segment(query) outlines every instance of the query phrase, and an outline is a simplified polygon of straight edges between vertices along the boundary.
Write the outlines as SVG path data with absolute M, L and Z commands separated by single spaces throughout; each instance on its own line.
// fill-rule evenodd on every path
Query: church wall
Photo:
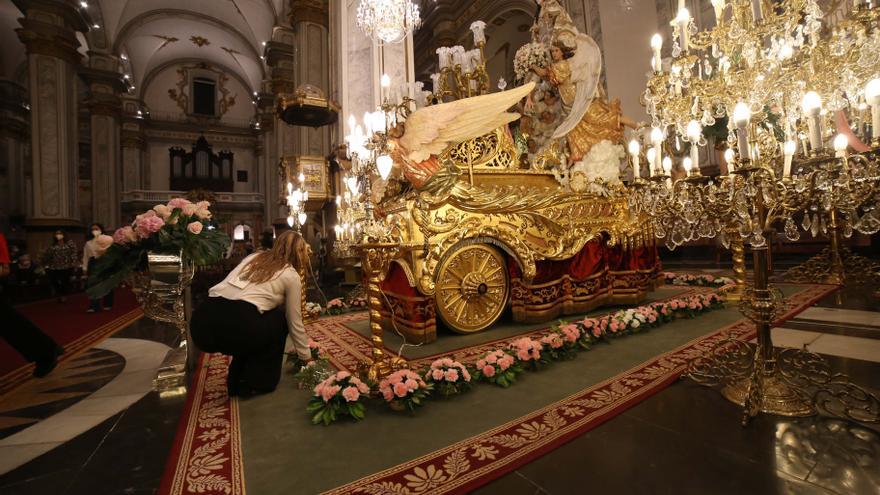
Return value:
M 151 120 L 167 120 L 182 121 L 186 119 L 186 113 L 178 102 L 168 94 L 172 90 L 178 97 L 182 90 L 188 99 L 190 90 L 182 75 L 177 72 L 181 69 L 188 69 L 198 76 L 201 72 L 210 77 L 216 77 L 220 74 L 227 74 L 227 79 L 222 84 L 228 92 L 226 99 L 235 98 L 228 108 L 219 118 L 219 123 L 239 127 L 248 127 L 255 114 L 255 109 L 252 92 L 235 77 L 216 67 L 208 65 L 208 70 L 202 71 L 194 68 L 196 64 L 192 63 L 185 63 L 168 66 L 150 78 L 148 85 L 145 89 L 143 100 L 150 112 Z M 218 81 L 217 98 L 223 98 Z

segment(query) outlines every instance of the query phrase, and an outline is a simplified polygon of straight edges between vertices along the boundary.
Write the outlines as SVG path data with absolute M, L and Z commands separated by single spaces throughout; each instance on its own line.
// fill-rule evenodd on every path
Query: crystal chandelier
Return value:
M 363 30 L 366 35 L 381 43 L 398 43 L 404 39 L 421 24 L 419 9 L 411 0 L 361 0 L 357 11 L 357 23 L 359 28 Z

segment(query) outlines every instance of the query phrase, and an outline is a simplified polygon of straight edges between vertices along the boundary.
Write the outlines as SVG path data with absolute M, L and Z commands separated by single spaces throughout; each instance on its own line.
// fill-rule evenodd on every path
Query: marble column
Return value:
M 77 163 L 78 159 L 76 70 L 81 58 L 76 32 L 89 30 L 74 1 L 22 0 L 15 3 L 25 14 L 19 21 L 22 27 L 15 30 L 27 49 L 31 114 L 32 170 L 32 188 L 27 222 L 30 227 L 46 229 L 80 226 L 77 197 Z
M 120 123 L 121 101 L 118 95 L 124 92 L 127 88 L 121 74 L 115 71 L 93 68 L 80 70 L 80 74 L 89 85 L 89 95 L 86 101 L 90 113 L 92 218 L 84 221 L 101 223 L 108 229 L 114 228 L 120 224 L 120 190 L 122 186 L 122 166 L 120 143 Z M 107 56 L 90 52 L 90 62 L 93 67 L 107 64 L 95 62 L 104 60 Z
M 25 87 L 4 79 L 0 83 L 0 223 L 12 216 L 24 216 L 27 210 L 26 201 L 26 185 L 25 178 L 31 166 L 27 159 L 30 118 Z M 1 229 L 9 226 L 0 224 Z

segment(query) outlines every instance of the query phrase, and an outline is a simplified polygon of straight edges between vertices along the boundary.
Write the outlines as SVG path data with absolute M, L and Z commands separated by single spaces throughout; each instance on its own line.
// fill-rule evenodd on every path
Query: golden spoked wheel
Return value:
M 445 260 L 441 265 L 437 279 L 435 296 L 439 315 L 449 328 L 460 333 L 474 333 L 485 329 L 493 324 L 504 311 L 509 291 L 508 276 L 504 258 L 497 249 L 484 244 L 475 244 L 460 248 Z

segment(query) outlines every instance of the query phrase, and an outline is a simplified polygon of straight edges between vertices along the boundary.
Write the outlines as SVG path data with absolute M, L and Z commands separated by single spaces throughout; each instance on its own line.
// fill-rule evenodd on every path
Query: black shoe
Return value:
M 48 375 L 52 371 L 54 370 L 58 363 L 57 356 L 53 356 L 50 360 L 43 362 L 37 362 L 34 369 L 33 376 L 38 378 L 42 378 Z

